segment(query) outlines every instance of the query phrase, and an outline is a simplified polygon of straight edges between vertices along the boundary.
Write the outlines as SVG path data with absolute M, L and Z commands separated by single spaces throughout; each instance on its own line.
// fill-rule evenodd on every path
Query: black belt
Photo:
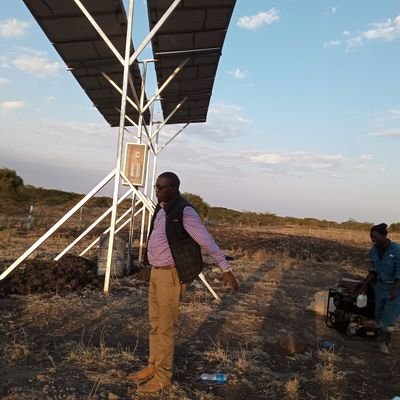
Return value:
M 158 269 L 165 270 L 169 270 L 175 268 L 175 265 L 173 264 L 169 264 L 171 265 L 157 266 L 152 266 L 153 268 Z

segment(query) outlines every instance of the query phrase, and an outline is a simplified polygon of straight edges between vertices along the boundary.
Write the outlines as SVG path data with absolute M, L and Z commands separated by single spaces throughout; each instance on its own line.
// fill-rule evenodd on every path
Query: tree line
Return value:
M 281 216 L 268 212 L 239 211 L 223 207 L 214 207 L 209 205 L 201 196 L 190 193 L 183 193 L 183 196 L 194 206 L 201 217 L 209 224 L 224 224 L 240 226 L 256 227 L 294 225 L 310 228 L 330 229 L 331 228 L 350 230 L 368 231 L 373 224 L 369 222 L 360 222 L 351 218 L 343 222 L 339 222 L 322 219 Z M 3 197 L 12 197 L 21 202 L 28 202 L 41 199 L 48 206 L 65 204 L 73 201 L 77 201 L 82 195 L 51 189 L 35 188 L 31 186 L 25 186 L 22 178 L 17 175 L 16 171 L 6 168 L 0 168 L 0 192 Z M 106 197 L 91 199 L 90 206 L 103 207 L 109 207 L 111 204 L 111 199 Z M 400 232 L 400 222 L 390 224 L 390 231 L 395 232 Z
M 332 221 L 324 219 L 322 220 L 310 217 L 306 218 L 299 218 L 295 217 L 281 216 L 268 212 L 239 211 L 223 207 L 214 207 L 207 204 L 200 196 L 189 193 L 183 193 L 183 195 L 196 209 L 201 217 L 209 223 L 219 223 L 242 226 L 256 227 L 293 225 L 302 226 L 309 228 L 354 230 L 365 231 L 369 231 L 373 224 L 369 222 L 360 222 L 351 218 L 343 222 Z M 400 232 L 400 222 L 390 224 L 390 231 L 395 232 Z

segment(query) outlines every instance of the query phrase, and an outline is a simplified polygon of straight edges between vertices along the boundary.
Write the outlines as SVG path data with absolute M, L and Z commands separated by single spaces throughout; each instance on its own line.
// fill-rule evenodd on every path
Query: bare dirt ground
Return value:
M 223 300 L 218 304 L 200 281 L 192 285 L 182 302 L 180 323 L 176 349 L 174 381 L 172 388 L 152 398 L 179 400 L 301 399 L 336 400 L 355 399 L 388 400 L 400 394 L 400 342 L 396 335 L 394 353 L 384 357 L 376 350 L 375 340 L 347 337 L 325 326 L 324 317 L 305 310 L 315 292 L 332 287 L 340 277 L 357 278 L 364 275 L 367 268 L 366 257 L 369 245 L 367 233 L 300 230 L 292 229 L 247 230 L 222 227 L 211 229 L 226 254 L 234 257 L 232 265 L 242 285 L 238 294 L 225 293 L 222 288 L 221 274 L 208 258 L 204 275 Z M 135 384 L 128 383 L 125 376 L 145 365 L 148 345 L 147 290 L 146 273 L 113 279 L 110 294 L 102 294 L 102 280 L 96 276 L 96 262 L 68 255 L 58 262 L 50 261 L 56 247 L 70 240 L 68 231 L 57 235 L 55 244 L 46 244 L 43 252 L 25 262 L 4 282 L 0 283 L 0 399 L 54 399 L 139 399 Z M 0 272 L 32 244 L 33 234 L 9 230 L 0 232 Z M 304 351 L 289 355 L 277 345 L 278 339 L 288 334 L 300 336 L 306 344 Z M 221 371 L 229 374 L 229 383 L 221 385 L 203 384 L 199 379 L 200 373 Z M 334 340 L 336 344 L 334 352 L 322 350 L 320 343 L 326 339 Z

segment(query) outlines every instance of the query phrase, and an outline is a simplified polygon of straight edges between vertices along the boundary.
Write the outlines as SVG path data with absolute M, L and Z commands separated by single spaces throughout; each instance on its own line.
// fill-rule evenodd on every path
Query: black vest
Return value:
M 184 228 L 183 223 L 183 211 L 185 207 L 194 207 L 189 203 L 179 194 L 164 205 L 164 210 L 166 213 L 166 235 L 170 250 L 172 254 L 179 278 L 181 283 L 188 283 L 197 277 L 204 267 L 200 247 L 192 238 Z M 149 238 L 154 227 L 154 221 L 161 206 L 157 205 L 151 223 Z

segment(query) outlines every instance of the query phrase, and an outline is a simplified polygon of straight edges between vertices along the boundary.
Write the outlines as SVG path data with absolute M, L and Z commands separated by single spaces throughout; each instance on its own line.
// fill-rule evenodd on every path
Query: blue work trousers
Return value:
M 392 331 L 396 324 L 396 321 L 400 314 L 400 292 L 393 300 L 389 301 L 389 295 L 390 291 L 394 288 L 394 284 L 386 284 L 382 282 L 378 282 L 374 285 L 375 301 L 375 318 L 381 329 L 388 332 Z

